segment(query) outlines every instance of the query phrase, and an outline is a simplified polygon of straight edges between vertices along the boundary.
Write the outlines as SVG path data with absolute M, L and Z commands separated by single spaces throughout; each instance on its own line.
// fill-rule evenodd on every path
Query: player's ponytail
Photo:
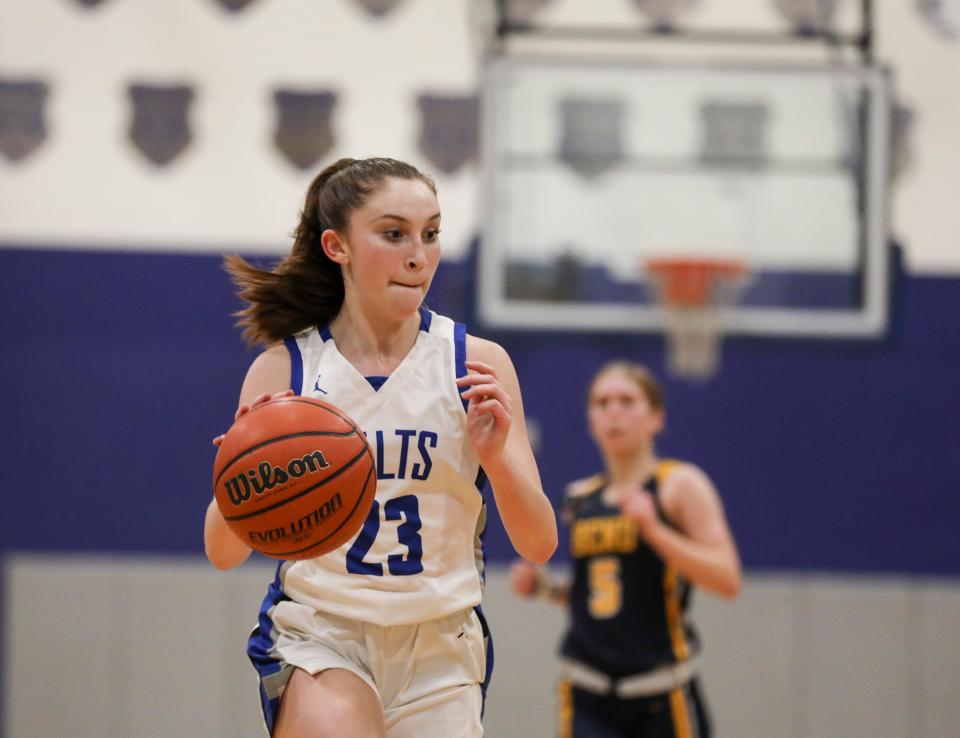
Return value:
M 422 180 L 436 194 L 434 182 L 410 164 L 392 159 L 374 158 L 361 160 L 342 158 L 321 171 L 309 186 L 298 225 L 294 232 L 294 243 L 291 252 L 272 271 L 257 268 L 238 255 L 225 257 L 225 268 L 238 288 L 238 295 L 249 304 L 235 314 L 247 343 L 268 345 L 314 325 L 326 324 L 335 317 L 343 303 L 344 287 L 340 266 L 327 257 L 321 245 L 321 235 L 328 228 L 345 234 L 352 212 L 363 206 L 370 194 L 388 177 Z

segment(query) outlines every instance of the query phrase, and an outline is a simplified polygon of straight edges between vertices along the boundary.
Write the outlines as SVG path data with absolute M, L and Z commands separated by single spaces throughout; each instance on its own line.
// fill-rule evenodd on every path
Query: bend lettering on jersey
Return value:
M 375 450 L 377 480 L 408 479 L 422 481 L 428 479 L 433 466 L 429 450 L 437 448 L 439 437 L 437 433 L 428 430 L 404 429 L 364 431 Z M 399 443 L 399 454 L 388 454 L 388 449 L 392 449 Z
M 637 549 L 639 534 L 636 524 L 624 515 L 587 518 L 575 521 L 572 532 L 572 555 L 576 558 L 598 555 L 631 553 Z

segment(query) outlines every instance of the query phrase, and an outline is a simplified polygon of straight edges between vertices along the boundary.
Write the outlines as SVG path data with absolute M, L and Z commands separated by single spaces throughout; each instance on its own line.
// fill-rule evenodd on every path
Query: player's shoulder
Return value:
M 587 477 L 571 481 L 565 486 L 565 498 L 569 500 L 581 499 L 597 491 L 603 487 L 605 483 L 605 476 L 601 473 L 596 473 Z
M 499 376 L 500 380 L 512 385 L 518 381 L 515 367 L 507 351 L 499 343 L 467 333 L 465 352 L 467 361 L 480 362 L 490 365 Z
M 507 351 L 497 342 L 468 333 L 466 336 L 466 350 L 468 359 L 488 363 L 494 364 L 505 361 L 510 361 Z
M 290 353 L 288 348 L 284 342 L 277 342 L 266 347 L 256 356 L 251 364 L 251 370 L 255 367 L 261 368 L 282 367 L 289 368 L 290 362 Z
M 714 500 L 718 499 L 716 489 L 706 472 L 694 463 L 676 460 L 663 460 L 658 466 L 657 473 L 660 498 L 668 517 L 676 518 L 680 510 L 690 505 L 712 504 Z
M 709 478 L 705 471 L 693 462 L 678 459 L 668 458 L 659 461 L 656 470 L 656 475 L 660 484 L 664 486 L 668 485 L 681 487 L 698 486 L 709 482 Z
M 256 356 L 248 369 L 241 392 L 241 403 L 248 401 L 260 394 L 282 392 L 290 387 L 291 375 L 291 361 L 289 352 L 282 342 L 269 346 Z
M 586 509 L 593 494 L 602 489 L 606 482 L 606 477 L 600 472 L 587 477 L 571 481 L 565 486 L 564 495 L 561 505 L 561 517 L 565 524 L 570 525 L 582 510 Z

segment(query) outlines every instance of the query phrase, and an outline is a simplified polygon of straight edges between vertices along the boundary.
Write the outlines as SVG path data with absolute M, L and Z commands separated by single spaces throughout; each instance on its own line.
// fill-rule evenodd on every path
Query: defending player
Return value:
M 528 562 L 516 562 L 511 570 L 512 588 L 521 597 L 541 596 L 569 607 L 570 624 L 562 645 L 563 677 L 559 687 L 559 735 L 577 738 L 704 738 L 710 735 L 709 719 L 696 674 L 697 635 L 686 615 L 693 584 L 725 597 L 735 597 L 742 583 L 739 558 L 716 491 L 705 473 L 690 463 L 657 459 L 653 442 L 664 423 L 662 389 L 643 366 L 615 361 L 596 373 L 588 393 L 589 429 L 604 458 L 605 472 L 570 485 L 564 506 L 565 518 L 570 527 L 573 576 L 569 585 L 552 585 L 543 571 Z

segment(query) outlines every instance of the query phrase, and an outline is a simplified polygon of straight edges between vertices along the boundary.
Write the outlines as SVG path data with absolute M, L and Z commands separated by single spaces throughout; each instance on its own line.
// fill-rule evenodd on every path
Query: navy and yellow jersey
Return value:
M 686 660 L 699 649 L 699 641 L 685 616 L 691 596 L 691 586 L 645 542 L 634 522 L 603 501 L 606 480 L 599 475 L 577 485 L 564 502 L 565 516 L 570 527 L 573 576 L 569 597 L 570 625 L 562 646 L 562 655 L 584 663 L 615 678 L 641 673 L 662 665 Z M 664 516 L 659 496 L 663 479 L 678 462 L 662 460 L 643 487 L 653 495 L 659 517 L 668 525 L 672 525 Z

